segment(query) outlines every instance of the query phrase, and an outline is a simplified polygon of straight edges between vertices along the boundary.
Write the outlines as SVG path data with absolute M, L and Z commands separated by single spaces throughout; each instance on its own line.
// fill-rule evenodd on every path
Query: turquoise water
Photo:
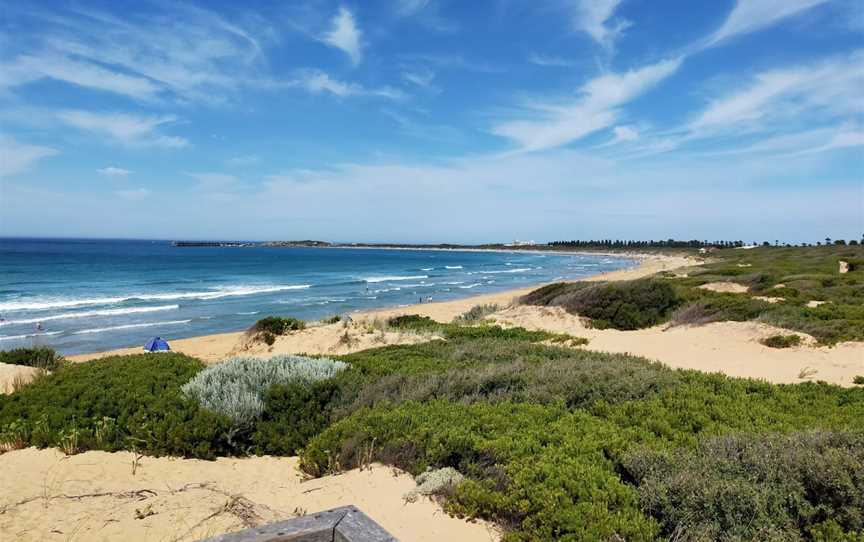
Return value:
M 360 310 L 417 303 L 428 298 L 439 301 L 516 288 L 563 278 L 575 278 L 631 266 L 633 261 L 622 258 L 527 253 L 315 248 L 177 248 L 165 241 L 21 239 L 0 239 L 0 349 L 36 344 L 53 346 L 66 355 L 140 345 L 156 334 L 171 339 L 246 329 L 263 315 L 289 315 L 308 320 Z

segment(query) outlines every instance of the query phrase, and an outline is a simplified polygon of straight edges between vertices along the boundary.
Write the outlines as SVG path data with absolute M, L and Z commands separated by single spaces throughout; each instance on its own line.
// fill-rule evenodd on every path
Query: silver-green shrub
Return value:
M 346 367 L 346 363 L 324 358 L 317 359 L 300 356 L 281 355 L 270 358 L 238 357 L 207 368 L 200 372 L 182 387 L 183 392 L 206 408 L 226 415 L 239 425 L 246 424 L 261 416 L 264 409 L 264 395 L 269 388 L 274 385 L 300 382 L 311 383 L 331 378 Z

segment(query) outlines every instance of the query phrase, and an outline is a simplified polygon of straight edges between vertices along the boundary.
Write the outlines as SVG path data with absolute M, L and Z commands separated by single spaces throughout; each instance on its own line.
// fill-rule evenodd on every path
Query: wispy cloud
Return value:
M 48 147 L 21 143 L 10 137 L 0 135 L 0 177 L 5 177 L 14 175 L 26 171 L 32 167 L 41 159 L 58 154 L 58 150 Z
M 119 73 L 88 62 L 77 61 L 56 53 L 43 53 L 35 55 L 22 55 L 9 62 L 0 65 L 0 87 L 14 87 L 45 78 L 62 81 L 79 86 L 123 95 L 142 100 L 154 100 L 162 88 L 147 78 Z
M 113 141 L 129 146 L 148 147 L 180 148 L 188 146 L 189 142 L 181 137 L 165 135 L 159 132 L 160 126 L 177 122 L 177 117 L 172 115 L 152 116 L 141 116 L 124 113 L 98 113 L 80 110 L 62 110 L 55 115 L 63 123 L 83 131 L 95 133 L 106 137 Z
M 631 25 L 629 21 L 613 18 L 614 13 L 623 0 L 570 0 L 569 4 L 573 12 L 573 24 L 576 29 L 587 34 L 604 48 L 611 49 L 623 31 Z
M 546 55 L 538 53 L 533 53 L 528 57 L 528 61 L 533 64 L 544 67 L 571 67 L 577 64 L 575 60 L 553 55 Z
M 301 88 L 309 92 L 316 94 L 328 93 L 341 98 L 356 96 L 368 96 L 400 100 L 406 95 L 400 90 L 389 86 L 374 88 L 368 88 L 358 83 L 341 81 L 320 70 L 315 69 L 299 70 L 295 77 L 275 84 L 279 86 L 291 88 Z
M 707 42 L 708 46 L 714 45 L 737 36 L 753 32 L 770 26 L 783 19 L 800 13 L 814 7 L 827 2 L 829 0 L 784 0 L 780 1 L 772 0 L 738 0 L 734 8 L 719 29 L 711 35 Z
M 531 113 L 531 118 L 524 120 L 512 120 L 499 123 L 492 128 L 492 133 L 512 140 L 519 144 L 522 151 L 535 151 L 564 145 L 582 138 L 597 131 L 614 125 L 621 116 L 620 106 L 649 90 L 676 71 L 681 63 L 681 59 L 671 59 L 623 73 L 609 73 L 591 80 L 584 85 L 576 98 L 536 101 L 525 105 Z
M 108 177 L 125 177 L 129 176 L 132 172 L 128 170 L 121 168 L 113 166 L 107 166 L 96 171 L 102 175 Z
M 331 22 L 332 28 L 321 37 L 322 41 L 336 48 L 341 50 L 348 55 L 354 65 L 358 65 L 361 61 L 363 55 L 361 39 L 362 35 L 350 10 L 344 7 L 341 7 Z
M 744 88 L 713 100 L 708 105 L 689 125 L 690 131 L 698 134 L 744 127 L 757 130 L 770 123 L 775 128 L 780 121 L 800 122 L 815 114 L 824 120 L 864 113 L 864 95 L 861 91 L 864 86 L 864 51 L 859 51 L 847 56 L 837 57 L 817 63 L 766 71 L 756 74 Z
M 41 11 L 27 11 L 20 14 L 34 29 L 26 39 L 7 52 L 2 85 L 16 86 L 47 77 L 78 86 L 124 95 L 137 100 L 152 101 L 160 97 L 209 102 L 224 100 L 226 95 L 241 86 L 259 79 L 261 45 L 258 39 L 238 25 L 209 10 L 180 4 L 156 4 L 146 14 L 133 12 L 121 18 L 103 11 L 81 8 L 63 8 Z M 259 27 L 266 36 L 266 25 L 259 21 Z

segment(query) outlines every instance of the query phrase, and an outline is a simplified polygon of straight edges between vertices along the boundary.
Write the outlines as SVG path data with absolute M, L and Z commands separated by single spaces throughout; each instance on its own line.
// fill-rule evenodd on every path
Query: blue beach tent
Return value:
M 170 347 L 168 343 L 160 337 L 155 337 L 150 340 L 144 345 L 144 350 L 147 352 L 166 352 L 170 351 Z

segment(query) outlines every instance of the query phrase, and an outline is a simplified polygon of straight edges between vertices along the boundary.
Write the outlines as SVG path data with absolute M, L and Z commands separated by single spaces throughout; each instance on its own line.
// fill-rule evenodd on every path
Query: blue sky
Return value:
M 5 2 L 0 29 L 0 235 L 236 239 L 317 239 L 355 241 L 468 242 L 599 237 L 817 240 L 861 237 L 864 219 L 864 6 L 853 0 L 655 0 L 494 0 L 473 2 L 434 0 L 267 2 Z

